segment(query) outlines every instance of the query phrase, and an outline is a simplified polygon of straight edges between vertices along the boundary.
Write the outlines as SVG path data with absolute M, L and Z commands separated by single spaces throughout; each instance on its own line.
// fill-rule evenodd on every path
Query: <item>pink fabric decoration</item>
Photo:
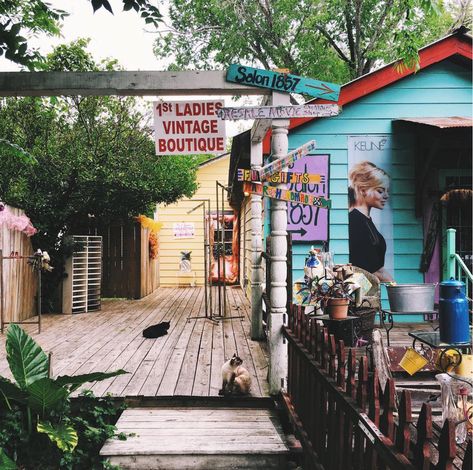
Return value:
M 21 215 L 17 216 L 10 210 L 8 206 L 3 205 L 3 210 L 0 210 L 0 225 L 6 225 L 7 229 L 20 231 L 24 233 L 29 237 L 37 233 L 37 229 L 33 226 L 29 218 L 25 215 Z

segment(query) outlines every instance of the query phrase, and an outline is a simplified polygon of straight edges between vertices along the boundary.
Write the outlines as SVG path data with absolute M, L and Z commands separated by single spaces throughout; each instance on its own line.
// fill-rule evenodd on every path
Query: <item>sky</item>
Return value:
M 66 10 L 70 15 L 64 19 L 62 30 L 62 37 L 49 37 L 43 36 L 31 39 L 31 44 L 38 48 L 43 54 L 51 52 L 54 47 L 62 43 L 67 43 L 80 38 L 90 38 L 88 50 L 97 61 L 108 57 L 117 59 L 121 66 L 126 70 L 166 70 L 166 62 L 157 59 L 153 53 L 153 44 L 157 36 L 152 27 L 145 24 L 144 20 L 134 11 L 124 12 L 122 0 L 109 0 L 113 10 L 113 15 L 103 8 L 94 13 L 90 2 L 85 0 L 49 0 L 49 4 L 56 8 Z M 227 137 L 231 137 L 251 127 L 253 121 L 226 122 Z M 20 67 L 13 63 L 0 57 L 0 71 L 19 71 Z M 224 97 L 226 106 L 243 106 L 242 102 L 235 104 L 230 97 Z M 247 100 L 247 105 L 256 104 L 255 97 Z M 217 97 L 201 97 L 195 96 L 190 99 L 212 99 Z M 167 7 L 160 6 L 160 12 L 165 16 Z M 166 97 L 170 100 L 183 100 L 183 97 Z M 146 101 L 153 101 L 158 98 L 146 97 Z

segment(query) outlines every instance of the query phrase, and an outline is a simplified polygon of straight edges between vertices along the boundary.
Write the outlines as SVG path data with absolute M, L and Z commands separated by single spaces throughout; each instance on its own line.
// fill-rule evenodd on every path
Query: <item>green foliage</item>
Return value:
M 11 371 L 17 381 L 17 385 L 0 375 L 0 404 L 7 404 L 0 407 L 0 464 L 9 465 L 9 461 L 14 461 L 22 468 L 40 468 L 45 470 L 51 468 L 102 468 L 98 456 L 98 447 L 116 432 L 111 422 L 117 416 L 117 410 L 108 402 L 103 406 L 100 400 L 89 407 L 92 417 L 71 413 L 70 394 L 80 386 L 89 381 L 98 381 L 126 373 L 123 369 L 108 373 L 95 372 L 78 376 L 62 376 L 55 380 L 48 377 L 47 357 L 39 345 L 22 329 L 17 324 L 11 324 L 8 330 L 6 340 L 7 356 Z M 88 466 L 76 467 L 72 464 L 84 460 L 89 461 L 96 459 L 97 466 Z M 95 400 L 89 393 L 86 399 Z M 85 448 L 85 451 L 79 453 L 78 448 Z M 94 449 L 95 455 L 87 455 Z
M 7 359 L 11 372 L 17 383 L 22 390 L 26 390 L 31 384 L 37 381 L 48 377 L 48 358 L 39 345 L 16 324 L 12 324 L 8 329 L 6 339 L 6 347 Z
M 9 60 L 32 69 L 41 68 L 44 62 L 44 58 L 38 50 L 29 48 L 28 36 L 43 34 L 47 36 L 59 36 L 63 19 L 69 14 L 65 11 L 54 7 L 42 0 L 1 0 L 0 5 L 0 56 L 4 55 Z M 123 0 L 123 10 L 134 10 L 141 16 L 147 25 L 157 27 L 162 17 L 158 9 L 153 5 L 151 0 Z M 113 14 L 112 8 L 108 0 L 88 0 L 92 5 L 94 12 L 103 8 Z
M 171 27 L 161 33 L 155 45 L 155 55 L 171 60 L 170 69 L 188 68 L 189 63 L 198 69 L 211 68 L 237 62 L 270 68 L 277 67 L 289 68 L 295 74 L 341 83 L 366 73 L 381 62 L 387 62 L 403 57 L 410 61 L 417 58 L 417 48 L 445 34 L 454 23 L 453 15 L 438 0 L 366 0 L 362 1 L 340 0 L 275 0 L 268 2 L 257 0 L 224 0 L 223 4 L 218 0 L 171 0 L 169 12 Z
M 16 470 L 16 466 L 14 462 L 6 455 L 2 448 L 0 448 L 0 469 L 5 470 Z
M 171 203 L 184 196 L 191 197 L 197 188 L 195 179 L 197 164 L 194 159 L 184 156 L 156 157 L 151 128 L 148 124 L 150 117 L 139 110 L 135 99 L 114 97 L 75 97 L 60 98 L 52 101 L 38 98 L 7 99 L 0 108 L 0 133 L 7 142 L 14 142 L 17 154 L 0 152 L 2 175 L 0 183 L 0 200 L 24 210 L 38 230 L 33 240 L 34 247 L 48 250 L 54 271 L 43 276 L 44 311 L 51 310 L 55 289 L 63 280 L 65 259 L 75 250 L 66 236 L 88 225 L 91 217 L 104 224 L 116 219 L 126 220 L 139 214 L 152 214 L 156 203 Z M 116 67 L 113 62 L 97 64 L 86 50 L 87 41 L 79 40 L 69 45 L 60 46 L 49 55 L 46 69 L 71 71 L 102 70 Z M 35 159 L 17 156 L 33 154 Z
M 76 431 L 72 426 L 61 423 L 53 425 L 49 422 L 42 422 L 38 421 L 37 426 L 37 430 L 39 433 L 43 433 L 47 434 L 50 440 L 56 444 L 58 448 L 66 452 L 72 452 L 76 448 L 78 441 L 78 436 Z

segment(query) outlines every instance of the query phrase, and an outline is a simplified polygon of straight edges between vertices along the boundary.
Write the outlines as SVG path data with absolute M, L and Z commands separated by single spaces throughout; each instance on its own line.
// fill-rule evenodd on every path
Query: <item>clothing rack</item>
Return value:
M 3 334 L 6 325 L 14 323 L 17 324 L 34 324 L 38 325 L 38 333 L 41 333 L 41 317 L 42 313 L 41 308 L 41 267 L 39 266 L 37 273 L 38 278 L 37 303 L 37 321 L 5 321 L 4 298 L 5 293 L 4 288 L 4 260 L 11 260 L 16 261 L 32 259 L 35 255 L 29 256 L 22 256 L 17 254 L 13 254 L 9 256 L 3 256 L 3 250 L 0 249 L 0 332 Z

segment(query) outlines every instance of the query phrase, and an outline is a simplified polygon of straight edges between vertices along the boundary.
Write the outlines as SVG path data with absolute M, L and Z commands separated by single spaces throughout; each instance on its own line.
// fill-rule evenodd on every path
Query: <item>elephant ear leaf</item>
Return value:
M 111 372 L 93 372 L 88 374 L 84 374 L 75 376 L 59 376 L 55 381 L 56 384 L 62 386 L 70 386 L 69 391 L 72 392 L 76 390 L 85 383 L 105 380 L 109 378 L 129 373 L 121 369 Z
M 57 424 L 53 425 L 49 422 L 46 421 L 44 422 L 39 421 L 37 424 L 37 431 L 41 433 L 45 433 L 53 443 L 55 443 L 59 449 L 69 453 L 73 451 L 77 445 L 78 441 L 78 437 L 77 433 L 73 427 L 64 423 Z
M 5 470 L 17 470 L 17 467 L 13 461 L 6 454 L 2 448 L 0 448 L 0 469 Z
M 7 359 L 13 376 L 21 389 L 25 390 L 32 383 L 40 379 L 48 377 L 48 357 L 37 343 L 21 328 L 17 324 L 12 324 L 8 329 L 6 337 L 6 345 Z
M 0 376 L 0 406 L 4 405 L 11 410 L 11 402 L 22 403 L 26 403 L 28 395 L 26 392 L 22 390 L 16 385 L 5 378 Z M 0 467 L 0 469 L 4 467 Z
M 68 390 L 58 385 L 52 379 L 44 378 L 35 382 L 28 387 L 29 397 L 28 403 L 31 407 L 31 408 L 42 416 L 44 416 L 45 412 L 56 409 L 59 404 L 62 404 L 69 394 Z

